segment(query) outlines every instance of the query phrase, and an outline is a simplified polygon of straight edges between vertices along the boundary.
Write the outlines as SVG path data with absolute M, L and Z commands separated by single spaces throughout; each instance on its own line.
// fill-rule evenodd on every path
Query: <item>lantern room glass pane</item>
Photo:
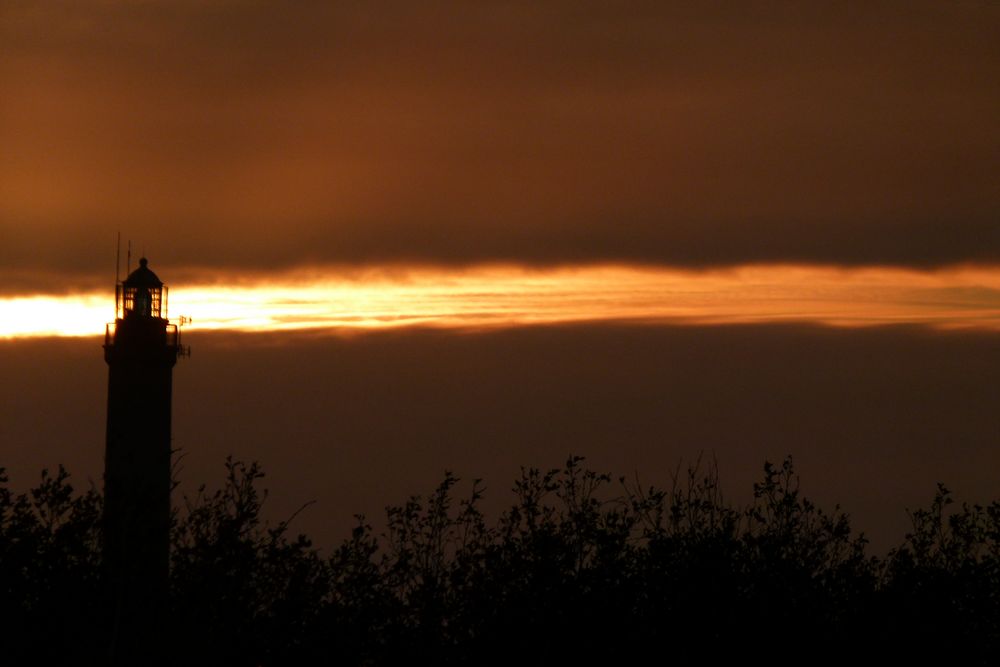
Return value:
M 123 308 L 125 317 L 133 314 L 145 317 L 161 317 L 162 288 L 145 287 L 124 287 Z

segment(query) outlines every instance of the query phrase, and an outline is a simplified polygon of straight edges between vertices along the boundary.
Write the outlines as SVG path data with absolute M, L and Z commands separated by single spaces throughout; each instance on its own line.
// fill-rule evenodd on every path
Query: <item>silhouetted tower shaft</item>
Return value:
M 177 328 L 165 319 L 165 287 L 142 258 L 139 267 L 116 287 L 116 321 L 107 327 L 104 350 L 109 369 L 108 404 L 104 482 L 103 559 L 110 618 L 110 648 L 113 661 L 123 663 L 144 658 L 159 647 L 158 629 L 165 604 L 168 586 L 171 471 L 171 411 L 172 371 L 179 353 Z

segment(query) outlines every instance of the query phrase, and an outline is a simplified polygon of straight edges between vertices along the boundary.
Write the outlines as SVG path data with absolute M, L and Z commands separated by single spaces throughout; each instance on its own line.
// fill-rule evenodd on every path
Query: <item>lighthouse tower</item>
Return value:
M 177 327 L 166 320 L 167 289 L 149 267 L 144 257 L 136 270 L 116 286 L 116 322 L 107 326 L 104 347 L 109 373 L 104 484 L 103 552 L 113 663 L 136 659 L 159 643 L 157 629 L 166 598 L 168 581 L 171 473 L 171 411 L 172 371 L 180 350 Z

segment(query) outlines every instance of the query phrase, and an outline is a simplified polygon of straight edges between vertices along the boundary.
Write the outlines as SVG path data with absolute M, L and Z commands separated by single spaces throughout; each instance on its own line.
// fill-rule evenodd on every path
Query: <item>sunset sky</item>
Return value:
M 355 511 L 377 519 L 381 506 L 432 488 L 446 467 L 465 478 L 482 477 L 500 500 L 520 465 L 557 466 L 570 453 L 585 455 L 595 467 L 664 484 L 679 461 L 714 455 L 734 498 L 747 491 L 765 459 L 792 454 L 817 500 L 844 505 L 875 538 L 906 529 L 905 508 L 927 501 L 939 479 L 970 500 L 1000 498 L 1000 5 L 989 0 L 870 2 L 368 2 L 241 0 L 4 0 L 0 8 L 0 456 L 18 486 L 34 480 L 39 468 L 65 462 L 78 479 L 101 481 L 107 372 L 98 343 L 112 315 L 117 236 L 139 256 L 170 286 L 170 315 L 192 317 L 183 335 L 193 354 L 175 368 L 174 433 L 187 485 L 217 480 L 226 454 L 263 461 L 278 516 L 314 499 L 301 524 L 327 545 L 344 533 Z

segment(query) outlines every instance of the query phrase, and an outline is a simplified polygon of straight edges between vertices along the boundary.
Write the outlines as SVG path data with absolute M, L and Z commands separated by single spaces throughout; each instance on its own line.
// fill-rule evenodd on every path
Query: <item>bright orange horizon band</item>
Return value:
M 970 329 L 1000 331 L 1000 267 L 958 267 L 929 271 L 889 268 L 841 268 L 801 265 L 753 265 L 704 271 L 607 265 L 539 269 L 491 265 L 466 269 L 374 267 L 360 272 L 318 268 L 267 276 L 233 286 L 171 283 L 168 269 L 159 273 L 170 288 L 170 317 L 176 321 L 182 314 L 193 319 L 187 330 L 271 331 L 314 330 L 344 331 L 416 326 L 471 330 L 574 322 L 621 321 L 704 324 L 799 322 L 844 327 L 911 324 L 940 329 Z M 71 295 L 40 295 L 0 298 L 0 338 L 103 335 L 104 324 L 114 316 L 113 289 L 106 292 Z

